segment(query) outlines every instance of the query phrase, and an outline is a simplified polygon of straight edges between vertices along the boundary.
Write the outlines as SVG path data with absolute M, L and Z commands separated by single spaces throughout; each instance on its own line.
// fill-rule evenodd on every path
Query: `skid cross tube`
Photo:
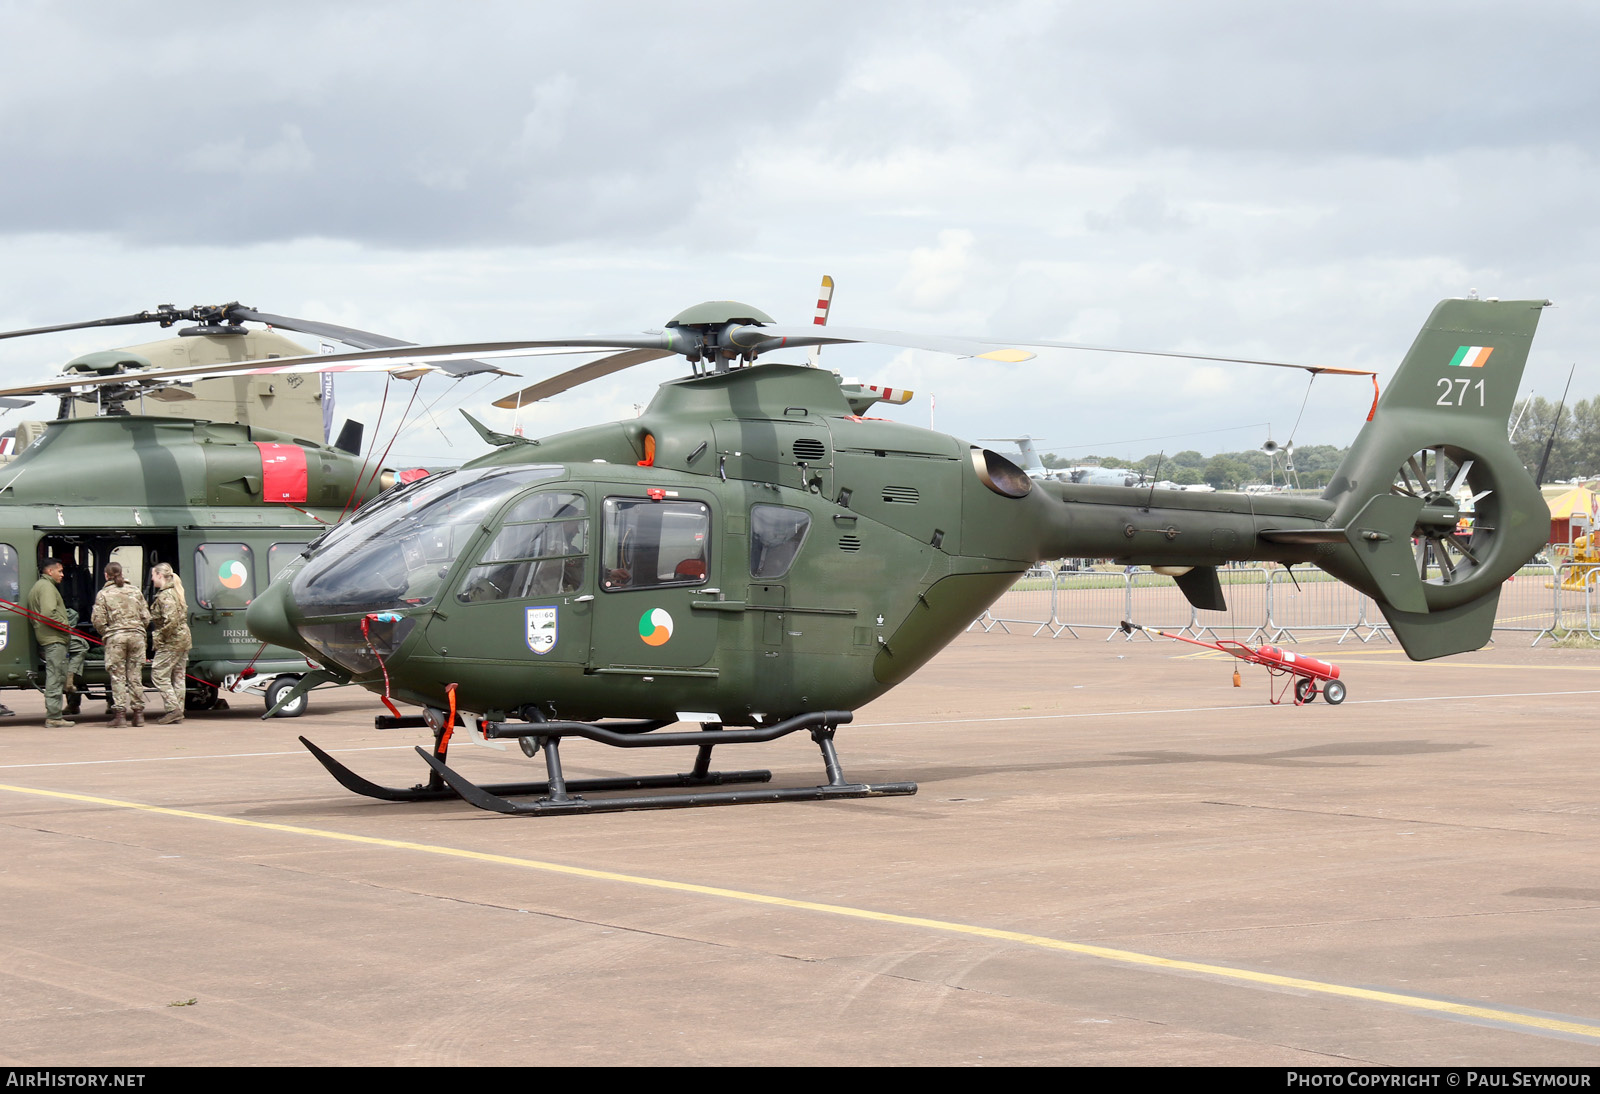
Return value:
M 484 723 L 485 737 L 537 738 L 543 748 L 549 777 L 539 800 L 522 804 L 508 801 L 503 787 L 477 786 L 448 766 L 441 757 L 420 747 L 416 750 L 437 778 L 466 801 L 482 809 L 512 815 L 548 816 L 575 813 L 627 811 L 915 794 L 916 783 L 847 783 L 832 739 L 838 725 L 849 722 L 854 715 L 846 711 L 825 711 L 800 715 L 765 727 L 729 730 L 712 723 L 697 731 L 669 733 L 622 733 L 598 725 L 576 722 Z M 769 781 L 771 772 L 709 772 L 710 753 L 715 746 L 768 742 L 801 730 L 807 731 L 820 749 L 829 782 L 820 786 L 789 788 L 754 788 L 737 790 L 588 799 L 578 796 L 583 791 Z M 632 780 L 633 787 L 599 785 L 623 780 L 564 780 L 559 750 L 560 739 L 572 735 L 623 748 L 693 746 L 699 749 L 693 773 Z

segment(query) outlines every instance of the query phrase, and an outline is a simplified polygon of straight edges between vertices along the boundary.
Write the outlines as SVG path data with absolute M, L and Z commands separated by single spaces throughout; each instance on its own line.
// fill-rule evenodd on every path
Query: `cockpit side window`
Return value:
M 421 481 L 365 519 L 359 516 L 350 530 L 334 529 L 293 578 L 292 593 L 298 607 L 310 617 L 388 609 L 406 610 L 428 604 L 438 595 L 458 555 L 477 536 L 481 525 L 507 501 L 529 486 L 565 473 L 556 465 L 454 472 Z
M 811 523 L 811 515 L 804 510 L 774 505 L 756 505 L 750 509 L 750 572 L 753 577 L 761 579 L 777 579 L 787 575 L 805 539 Z
M 643 498 L 606 498 L 604 505 L 605 536 L 601 569 L 603 590 L 615 591 L 666 586 L 703 584 L 708 578 L 711 563 L 710 548 L 711 514 L 705 503 L 688 501 L 659 501 Z
M 588 541 L 587 503 L 584 495 L 562 491 L 545 491 L 529 495 L 515 503 L 507 513 L 501 529 L 483 551 L 477 564 L 465 576 L 455 599 L 463 603 L 499 600 L 541 598 L 578 592 L 584 582 Z

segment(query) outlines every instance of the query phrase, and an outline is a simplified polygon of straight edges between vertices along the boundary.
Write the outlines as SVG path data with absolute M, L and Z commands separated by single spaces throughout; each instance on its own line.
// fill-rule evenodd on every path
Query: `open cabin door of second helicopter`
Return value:
M 16 609 L 0 608 L 0 682 L 11 686 L 27 682 L 30 672 L 35 672 L 37 663 L 34 644 L 31 640 L 32 623 L 24 612 Z M 25 606 L 26 592 L 22 585 L 19 550 L 10 543 L 0 543 L 0 597 L 21 608 Z M 26 543 L 25 537 L 16 537 L 19 542 Z

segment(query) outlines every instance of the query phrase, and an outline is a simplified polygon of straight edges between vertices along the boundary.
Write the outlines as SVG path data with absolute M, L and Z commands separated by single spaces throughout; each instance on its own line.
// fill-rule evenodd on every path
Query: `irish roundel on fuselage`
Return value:
M 646 611 L 641 617 L 639 623 L 640 638 L 647 644 L 653 646 L 662 646 L 671 638 L 673 630 L 673 620 L 668 612 L 661 608 L 655 608 Z

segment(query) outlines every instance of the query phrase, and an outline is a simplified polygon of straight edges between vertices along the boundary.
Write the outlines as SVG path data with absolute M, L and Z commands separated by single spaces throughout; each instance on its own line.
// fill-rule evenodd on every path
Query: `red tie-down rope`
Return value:
M 81 638 L 98 646 L 104 646 L 104 642 L 98 638 L 59 623 L 52 619 L 38 614 L 23 606 L 0 597 L 0 606 L 18 613 L 33 621 L 40 622 L 63 633 Z M 185 672 L 186 678 L 209 688 L 217 687 L 210 682 Z M 257 650 L 258 657 L 261 650 Z
M 365 643 L 376 659 L 382 671 L 385 685 L 382 701 L 395 717 L 401 717 L 401 713 L 390 698 L 391 686 L 389 675 L 382 656 L 376 649 L 371 640 L 369 630 L 370 623 L 374 621 L 383 622 L 398 622 L 402 617 L 398 613 L 390 612 L 367 613 L 362 619 L 361 630 Z
M 451 739 L 457 715 L 456 693 L 458 687 L 458 683 L 450 683 L 446 688 L 448 699 L 448 711 L 447 716 L 437 753 L 442 760 Z

